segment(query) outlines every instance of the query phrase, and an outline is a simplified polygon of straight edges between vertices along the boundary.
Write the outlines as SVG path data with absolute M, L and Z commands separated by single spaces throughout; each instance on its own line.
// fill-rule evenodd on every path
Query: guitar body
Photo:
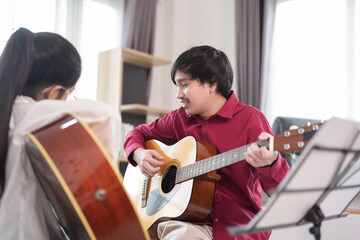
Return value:
M 74 115 L 67 115 L 57 121 L 38 130 L 28 134 L 25 146 L 35 173 L 47 197 L 54 209 L 59 219 L 60 224 L 70 239 L 148 239 L 148 235 L 139 221 L 138 216 L 121 182 L 122 178 L 121 173 L 110 163 L 110 157 L 100 142 L 88 126 Z
M 157 140 L 150 140 L 146 142 L 145 149 L 153 149 L 162 154 L 164 163 L 161 167 L 160 171 L 146 182 L 146 178 L 141 172 L 138 167 L 134 167 L 129 164 L 124 177 L 124 186 L 128 192 L 143 222 L 146 229 L 157 226 L 157 223 L 169 219 L 173 219 L 197 222 L 205 221 L 211 210 L 215 187 L 215 182 L 221 178 L 213 172 L 208 173 L 181 183 L 175 184 L 175 177 L 173 171 L 181 167 L 188 165 L 216 154 L 216 148 L 210 144 L 197 140 L 193 137 L 185 137 L 174 145 L 168 146 Z M 146 197 L 146 206 L 143 206 L 144 202 L 144 197 Z M 144 195 L 144 188 L 146 193 Z

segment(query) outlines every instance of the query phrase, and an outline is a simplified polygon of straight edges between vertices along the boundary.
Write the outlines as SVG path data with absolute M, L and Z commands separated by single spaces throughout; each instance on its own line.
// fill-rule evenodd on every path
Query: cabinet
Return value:
M 104 102 L 116 109 L 120 111 L 131 112 L 137 114 L 153 114 L 161 116 L 168 111 L 166 110 L 146 106 L 143 102 L 143 97 L 145 94 L 141 89 L 146 89 L 146 83 L 147 79 L 143 72 L 154 67 L 163 65 L 170 64 L 170 60 L 163 59 L 149 54 L 125 47 L 120 47 L 104 51 L 99 53 L 98 68 L 97 95 L 97 100 Z M 125 103 L 129 100 L 123 98 L 123 91 L 128 91 L 135 98 L 141 99 L 132 103 Z M 132 83 L 138 87 L 137 91 L 129 91 L 122 87 L 127 83 Z M 134 73 L 138 73 L 138 79 L 134 78 L 131 76 L 126 76 L 129 69 Z
M 129 123 L 135 126 L 141 123 L 144 123 L 147 115 L 153 115 L 157 117 L 160 117 L 166 114 L 170 110 L 147 106 L 146 103 L 146 96 L 147 78 L 149 69 L 159 66 L 170 64 L 169 60 L 164 59 L 142 52 L 133 49 L 122 47 L 115 48 L 105 51 L 99 53 L 98 64 L 97 98 L 98 101 L 104 102 L 121 112 L 123 123 Z M 120 161 L 126 161 L 125 159 L 121 158 Z M 125 137 L 123 134 L 123 140 Z

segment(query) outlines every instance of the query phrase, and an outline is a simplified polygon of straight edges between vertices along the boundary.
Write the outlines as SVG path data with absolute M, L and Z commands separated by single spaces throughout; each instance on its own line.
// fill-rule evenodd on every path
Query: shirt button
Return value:
M 219 221 L 218 218 L 215 218 L 214 221 L 217 222 Z

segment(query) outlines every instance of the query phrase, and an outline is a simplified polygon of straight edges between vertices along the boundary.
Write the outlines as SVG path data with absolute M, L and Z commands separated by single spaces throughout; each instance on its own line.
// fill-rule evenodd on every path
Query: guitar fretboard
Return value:
M 200 161 L 194 163 L 177 169 L 176 178 L 175 182 L 180 183 L 196 177 L 206 173 L 237 163 L 245 159 L 244 154 L 247 150 L 247 149 L 252 143 L 229 151 L 228 151 Z M 269 147 L 269 140 L 261 140 L 254 143 L 260 146 L 264 146 Z

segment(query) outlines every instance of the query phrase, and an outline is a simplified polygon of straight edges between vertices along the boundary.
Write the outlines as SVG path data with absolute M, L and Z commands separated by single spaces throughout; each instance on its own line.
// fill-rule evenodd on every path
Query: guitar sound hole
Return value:
M 174 166 L 171 166 L 163 179 L 161 184 L 162 190 L 164 193 L 168 193 L 174 188 L 175 184 L 176 170 L 178 169 Z

